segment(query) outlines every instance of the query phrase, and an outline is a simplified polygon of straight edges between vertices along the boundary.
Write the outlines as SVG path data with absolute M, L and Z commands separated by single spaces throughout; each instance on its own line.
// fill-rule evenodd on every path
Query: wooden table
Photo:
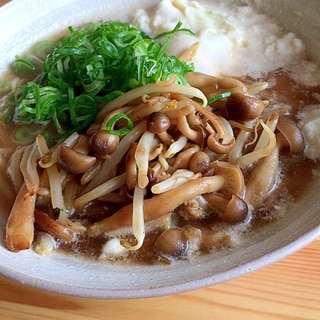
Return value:
M 237 279 L 208 288 L 166 297 L 132 300 L 101 300 L 64 296 L 42 291 L 15 283 L 0 276 L 0 319 L 26 319 L 30 320 L 59 319 L 85 320 L 89 319 L 138 320 L 182 319 L 187 320 L 208 319 L 245 320 L 310 319 L 315 320 L 320 319 L 320 239 L 315 241 L 300 251 L 274 264 Z
M 135 300 L 99 300 L 57 295 L 52 293 L 42 291 L 19 284 L 0 276 L 0 319 L 26 319 L 30 320 L 57 319 L 73 320 L 98 319 L 123 319 L 127 320 L 160 319 L 220 319 L 237 319 L 241 320 L 280 319 L 310 319 L 315 320 L 320 319 L 320 239 L 315 241 L 300 251 L 272 265 L 237 279 L 215 286 L 195 291 L 164 297 Z M 8 0 L 0 0 L 1 6 Z

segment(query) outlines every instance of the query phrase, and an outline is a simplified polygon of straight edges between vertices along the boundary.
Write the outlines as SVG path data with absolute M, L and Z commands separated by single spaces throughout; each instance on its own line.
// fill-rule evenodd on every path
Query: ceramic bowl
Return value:
M 23 284 L 58 293 L 86 297 L 116 299 L 151 297 L 167 295 L 214 285 L 243 275 L 270 264 L 295 252 L 320 236 L 320 179 L 313 182 L 308 193 L 291 207 L 284 217 L 261 230 L 233 249 L 203 256 L 191 261 L 183 261 L 170 265 L 141 266 L 135 265 L 113 265 L 81 259 L 55 252 L 46 257 L 39 256 L 31 250 L 18 253 L 9 252 L 5 247 L 3 238 L 5 221 L 0 220 L 0 273 Z M 38 40 L 56 35 L 70 25 L 76 26 L 91 20 L 127 19 L 130 13 L 139 7 L 151 6 L 157 2 L 152 0 L 57 0 L 53 1 L 41 0 L 15 0 L 0 8 L 0 49 L 1 53 L 0 74 L 4 72 L 14 56 L 22 53 Z M 317 0 L 301 1 L 287 0 L 251 1 L 260 10 L 275 18 L 278 23 L 286 29 L 294 32 L 306 42 L 308 55 L 313 59 L 319 59 L 320 44 L 319 39 L 319 26 L 320 5 Z

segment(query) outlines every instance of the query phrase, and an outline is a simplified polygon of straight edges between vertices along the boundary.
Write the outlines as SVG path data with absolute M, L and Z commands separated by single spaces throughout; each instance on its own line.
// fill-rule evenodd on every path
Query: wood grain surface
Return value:
M 284 320 L 307 319 L 320 320 L 320 238 L 298 252 L 274 264 L 237 279 L 221 284 L 207 288 L 170 296 L 146 299 L 126 300 L 101 300 L 64 296 L 42 291 L 15 283 L 3 277 L 0 277 L 0 319 L 26 319 L 30 320 L 59 319 L 85 320 L 90 319 L 139 320 L 177 319 L 192 320 L 202 319 L 235 320 L 270 320 L 279 319 Z
M 190 292 L 165 297 L 131 300 L 98 300 L 58 295 L 27 287 L 0 276 L 0 319 L 5 320 L 19 319 L 38 320 L 50 319 L 77 320 L 100 319 L 131 320 L 156 319 L 198 319 L 239 320 L 309 319 L 316 320 L 320 319 L 320 240 L 316 240 L 300 251 L 274 264 L 237 279 L 211 287 Z M 5 4 L 7 0 L 0 0 L 0 5 Z

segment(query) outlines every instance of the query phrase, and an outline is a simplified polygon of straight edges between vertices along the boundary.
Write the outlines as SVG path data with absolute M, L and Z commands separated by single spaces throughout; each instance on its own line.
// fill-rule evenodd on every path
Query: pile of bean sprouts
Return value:
M 288 110 L 270 108 L 267 101 L 261 100 L 256 96 L 268 86 L 267 82 L 249 83 L 232 78 L 218 78 L 191 71 L 187 76 L 188 85 L 176 84 L 173 78 L 165 82 L 159 82 L 134 89 L 108 103 L 101 109 L 94 122 L 85 132 L 74 133 L 59 145 L 49 148 L 43 136 L 39 135 L 33 144 L 18 148 L 11 156 L 8 171 L 14 185 L 16 197 L 9 216 L 6 228 L 6 243 L 9 250 L 16 251 L 37 247 L 40 253 L 41 242 L 48 236 L 56 242 L 76 242 L 79 236 L 115 238 L 125 251 L 138 251 L 144 244 L 147 227 L 162 218 L 175 212 L 183 212 L 187 219 L 201 219 L 217 208 L 221 213 L 221 220 L 228 224 L 243 223 L 279 182 L 279 153 L 284 149 L 291 153 L 300 153 L 303 149 L 303 137 L 291 118 Z M 93 201 L 114 205 L 117 209 L 112 212 L 103 212 L 102 205 L 100 218 L 93 221 L 84 213 Z M 185 208 L 191 203 L 197 210 L 193 212 Z M 134 241 L 126 241 L 127 234 L 133 236 Z M 170 229 L 170 225 L 161 225 L 162 230 Z M 267 176 L 262 168 L 269 168 Z

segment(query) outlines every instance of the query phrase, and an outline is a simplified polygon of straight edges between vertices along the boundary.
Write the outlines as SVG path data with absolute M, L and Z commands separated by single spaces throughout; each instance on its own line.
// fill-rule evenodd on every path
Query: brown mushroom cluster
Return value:
M 28 248 L 38 239 L 34 235 L 33 224 L 37 232 L 44 232 L 64 244 L 88 241 L 93 244 L 92 239 L 100 239 L 97 243 L 118 239 L 122 249 L 127 253 L 152 252 L 153 258 L 180 259 L 222 246 L 232 245 L 227 228 L 239 224 L 247 224 L 266 197 L 276 188 L 280 167 L 280 152 L 298 155 L 303 151 L 303 136 L 290 115 L 268 110 L 268 101 L 260 99 L 258 94 L 266 88 L 266 83 L 247 84 L 237 79 L 217 78 L 197 73 L 190 73 L 187 78 L 190 86 L 178 85 L 172 81 L 162 82 L 135 89 L 117 98 L 102 108 L 96 119 L 86 132 L 73 134 L 60 144 L 49 149 L 42 135 L 38 137 L 32 148 L 19 149 L 20 155 L 27 160 L 32 158 L 33 162 L 20 168 L 23 182 L 7 223 L 6 241 L 9 250 L 16 251 Z M 112 130 L 108 130 L 108 122 L 120 115 L 113 124 Z M 20 211 L 25 211 L 23 223 L 18 222 Z M 127 130 L 128 123 L 121 115 L 133 122 L 133 127 Z M 29 172 L 30 166 L 34 166 L 35 179 Z M 217 226 L 221 226 L 221 230 L 217 234 Z M 271 169 L 266 173 L 266 167 Z

